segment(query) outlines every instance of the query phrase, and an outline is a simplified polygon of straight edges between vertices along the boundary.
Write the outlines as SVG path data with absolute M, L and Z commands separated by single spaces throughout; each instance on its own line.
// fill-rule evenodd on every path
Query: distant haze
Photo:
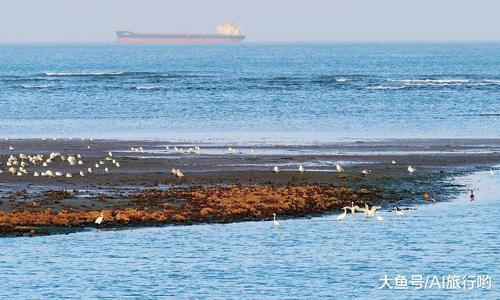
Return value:
M 0 42 L 96 42 L 115 41 L 114 31 L 122 29 L 152 32 L 214 32 L 217 24 L 227 20 L 235 22 L 247 36 L 247 41 L 453 41 L 500 40 L 500 1 L 495 0 L 300 0 L 105 0 L 0 0 Z

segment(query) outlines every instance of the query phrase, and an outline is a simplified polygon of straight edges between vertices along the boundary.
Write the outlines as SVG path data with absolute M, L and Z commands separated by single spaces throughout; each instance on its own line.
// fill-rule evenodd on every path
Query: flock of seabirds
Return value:
M 113 155 L 111 150 L 104 159 L 86 165 L 81 154 L 74 154 L 64 155 L 59 152 L 53 152 L 46 156 L 42 154 L 28 155 L 21 153 L 17 155 L 10 154 L 6 162 L 7 171 L 10 175 L 19 177 L 31 175 L 35 177 L 62 177 L 71 178 L 74 176 L 84 177 L 93 173 L 98 169 L 103 169 L 106 174 L 110 173 L 109 167 L 120 168 L 121 164 Z M 350 210 L 353 216 L 357 212 L 362 212 L 366 218 L 374 217 L 378 221 L 385 221 L 384 217 L 377 214 L 377 210 L 381 209 L 381 206 L 373 206 L 370 208 L 366 203 L 364 207 L 359 207 L 352 202 L 351 206 L 343 207 L 344 212 L 336 217 L 338 221 L 344 221 L 347 214 L 347 210 Z M 41 172 L 35 171 L 30 173 L 28 169 L 30 165 L 35 166 L 40 166 L 47 168 L 57 160 L 66 163 L 70 166 L 82 166 L 78 173 L 74 174 L 69 172 L 65 173 L 48 169 Z M 185 150 L 179 147 L 172 147 L 166 146 L 166 151 L 172 151 L 179 154 L 185 153 L 190 154 L 200 154 L 202 149 L 198 146 L 191 147 Z M 178 168 L 171 168 L 171 175 L 181 178 L 185 176 L 183 172 Z M 104 214 L 101 212 L 99 217 L 95 220 L 95 224 L 100 225 L 104 222 Z M 394 207 L 395 214 L 398 216 L 404 216 L 405 214 L 402 209 L 398 207 Z M 130 150 L 139 153 L 144 153 L 144 147 L 131 147 Z M 424 192 L 423 196 L 425 200 L 436 201 L 428 192 Z M 273 212 L 273 226 L 278 229 L 280 225 L 276 218 L 276 214 Z M 413 174 L 417 172 L 416 167 L 408 166 L 407 170 L 409 174 Z M 236 149 L 229 147 L 226 152 L 230 155 L 236 155 Z M 337 163 L 336 170 L 339 174 L 345 171 L 343 167 Z M 373 172 L 370 170 L 361 170 L 362 175 L 367 176 Z M 474 191 L 470 190 L 469 197 L 472 202 L 475 198 Z M 303 173 L 307 170 L 300 164 L 297 171 Z M 280 172 L 279 166 L 274 166 L 272 172 L 276 173 Z M 4 173 L 1 160 L 0 162 L 0 174 Z M 16 149 L 11 145 L 8 150 L 12 152 Z M 494 169 L 490 169 L 491 176 L 495 175 Z M 250 154 L 255 155 L 255 150 L 251 149 Z M 391 164 L 396 165 L 396 161 L 392 159 Z M 93 138 L 88 138 L 89 143 L 93 141 Z M 90 149 L 90 145 L 86 145 L 87 149 Z M 7 143 L 9 138 L 4 138 Z M 85 142 L 85 137 L 80 139 Z M 0 152 L 0 159 L 3 155 Z M 55 141 L 56 137 L 51 139 Z M 47 140 L 43 137 L 42 140 Z

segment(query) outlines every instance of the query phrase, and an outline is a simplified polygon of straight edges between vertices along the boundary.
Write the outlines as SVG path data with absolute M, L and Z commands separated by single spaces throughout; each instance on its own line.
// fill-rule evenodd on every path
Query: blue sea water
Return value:
M 500 137 L 500 43 L 406 44 L 272 44 L 244 43 L 236 45 L 130 45 L 116 44 L 0 45 L 0 136 L 23 137 L 62 136 L 84 136 L 140 139 L 145 138 L 182 139 L 263 140 L 296 142 L 364 138 L 437 137 Z
M 457 184 L 465 184 L 476 190 L 476 201 L 470 202 L 466 194 L 459 195 L 453 201 L 417 206 L 401 218 L 390 211 L 382 211 L 385 221 L 364 218 L 361 214 L 355 216 L 347 215 L 345 222 L 336 222 L 336 215 L 326 215 L 309 219 L 296 219 L 280 220 L 282 228 L 275 230 L 270 221 L 133 229 L 117 231 L 88 231 L 64 235 L 0 239 L 0 295 L 1 299 L 117 298 L 131 297 L 139 299 L 169 296 L 176 299 L 314 299 L 319 298 L 344 299 L 499 299 L 500 247 L 498 243 L 500 200 L 500 175 L 492 176 L 487 171 L 455 179 Z M 442 276 L 455 276 L 476 282 L 452 289 L 442 285 Z M 395 286 L 394 278 L 399 275 L 407 279 L 407 288 L 401 290 L 381 288 L 384 276 L 389 277 L 391 287 Z M 428 283 L 418 290 L 417 275 L 425 280 L 438 276 L 440 285 Z M 477 286 L 477 276 L 490 276 L 491 285 Z

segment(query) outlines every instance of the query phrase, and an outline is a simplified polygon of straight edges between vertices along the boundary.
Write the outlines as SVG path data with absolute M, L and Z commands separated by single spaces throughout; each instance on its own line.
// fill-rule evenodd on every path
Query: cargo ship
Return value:
M 224 23 L 224 24 L 217 26 L 217 33 L 211 33 L 207 34 L 201 33 L 137 33 L 129 31 L 116 31 L 117 38 L 117 42 L 122 43 L 224 43 L 241 42 L 245 37 L 237 27 L 232 23 Z

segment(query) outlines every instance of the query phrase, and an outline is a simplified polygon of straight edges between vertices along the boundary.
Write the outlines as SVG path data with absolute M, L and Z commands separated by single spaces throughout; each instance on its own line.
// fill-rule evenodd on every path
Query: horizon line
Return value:
M 237 43 L 230 43 L 230 45 L 247 44 L 257 44 L 255 43 L 264 44 L 392 44 L 431 44 L 466 43 L 499 43 L 500 39 L 492 40 L 479 40 L 326 40 L 322 41 L 308 40 L 248 40 Z M 133 45 L 139 45 L 143 44 L 148 45 L 225 45 L 229 43 L 147 43 L 128 43 L 130 44 L 117 43 L 116 40 L 104 41 L 94 41 L 90 40 L 88 41 L 0 41 L 0 45 L 32 45 L 36 44 L 40 45 L 75 44 L 110 44 Z

